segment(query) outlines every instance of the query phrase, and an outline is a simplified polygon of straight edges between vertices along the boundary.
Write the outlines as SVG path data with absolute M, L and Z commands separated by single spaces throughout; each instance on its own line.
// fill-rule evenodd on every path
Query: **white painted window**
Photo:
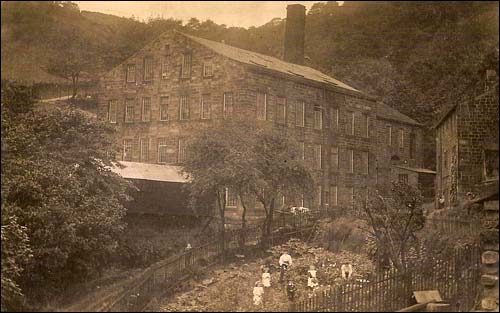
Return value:
M 257 95 L 256 103 L 257 113 L 257 120 L 266 120 L 267 118 L 267 94 L 262 92 L 258 92 Z
M 168 157 L 167 153 L 168 151 L 167 138 L 158 138 L 158 163 L 167 163 L 167 157 Z
M 126 75 L 126 82 L 135 82 L 136 80 L 135 76 L 136 74 L 136 69 L 135 64 L 129 64 L 128 66 L 127 64 Z
M 167 121 L 169 118 L 168 113 L 168 109 L 169 97 L 165 96 L 164 97 L 160 97 L 160 121 Z
M 188 120 L 189 118 L 189 109 L 188 96 L 183 95 L 183 96 L 180 97 L 180 103 L 179 107 L 180 115 L 180 120 Z
M 231 92 L 225 92 L 223 95 L 223 112 L 224 118 L 231 118 L 233 115 L 233 93 Z
M 140 160 L 143 161 L 148 161 L 149 159 L 149 138 L 141 138 L 140 141 Z
M 305 102 L 303 101 L 297 101 L 296 104 L 295 112 L 296 124 L 297 127 L 304 127 L 305 125 Z
M 210 119 L 211 115 L 211 110 L 209 98 L 209 95 L 202 95 L 201 97 L 200 104 L 201 108 L 200 109 L 201 115 L 201 119 Z
M 123 157 L 122 155 L 123 161 L 132 161 L 133 145 L 133 139 L 124 139 L 123 144 Z
M 151 116 L 151 98 L 149 97 L 146 97 L 142 98 L 142 107 L 141 118 L 143 122 L 151 121 L 150 120 Z
M 110 100 L 108 103 L 108 121 L 111 123 L 116 123 L 117 121 L 117 107 L 118 105 L 117 100 Z
M 125 102 L 125 122 L 129 123 L 134 121 L 134 114 L 135 100 L 133 99 L 127 99 Z

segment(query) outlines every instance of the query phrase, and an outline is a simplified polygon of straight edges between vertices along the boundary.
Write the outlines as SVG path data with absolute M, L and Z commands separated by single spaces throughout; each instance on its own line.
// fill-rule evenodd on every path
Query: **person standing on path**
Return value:
M 282 287 L 284 283 L 284 277 L 285 273 L 288 269 L 288 267 L 292 265 L 292 259 L 290 255 L 289 255 L 287 251 L 284 251 L 279 260 L 280 272 L 280 283 Z
M 264 290 L 262 286 L 261 281 L 257 281 L 255 284 L 255 286 L 253 289 L 253 297 L 254 305 L 258 306 L 262 305 L 263 301 L 262 300 L 264 294 Z
M 262 283 L 265 288 L 267 288 L 271 287 L 271 277 L 269 272 L 269 268 L 268 267 L 264 267 L 262 275 Z

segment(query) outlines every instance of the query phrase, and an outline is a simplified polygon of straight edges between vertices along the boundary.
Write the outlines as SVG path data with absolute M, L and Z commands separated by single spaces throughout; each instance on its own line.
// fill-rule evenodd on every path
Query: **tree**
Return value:
M 298 144 L 294 139 L 285 132 L 271 127 L 262 126 L 258 129 L 256 134 L 257 138 L 254 149 L 255 157 L 255 162 L 254 166 L 257 176 L 250 187 L 258 201 L 262 203 L 266 214 L 265 225 L 265 234 L 267 238 L 271 235 L 276 200 L 278 196 L 304 194 L 308 194 L 312 189 L 314 182 L 310 169 L 301 158 L 301 152 Z
M 362 215 L 369 227 L 364 229 L 375 239 L 378 251 L 378 253 L 389 258 L 394 267 L 402 271 L 406 269 L 407 265 L 407 255 L 412 243 L 416 243 L 417 238 L 415 233 L 424 227 L 425 219 L 421 205 L 422 203 L 422 197 L 418 189 L 406 184 L 397 182 L 393 182 L 391 191 L 388 195 L 384 195 L 377 193 L 368 201 L 359 206 L 361 209 Z
M 2 180 L 2 225 L 13 225 L 12 220 L 22 228 L 29 240 L 33 256 L 24 266 L 17 282 L 22 290 L 29 285 L 31 292 L 28 299 L 36 302 L 53 296 L 68 285 L 85 279 L 100 272 L 116 249 L 118 237 L 124 226 L 122 218 L 126 212 L 122 204 L 127 198 L 126 191 L 129 183 L 110 171 L 115 153 L 114 144 L 114 128 L 92 117 L 88 113 L 71 108 L 36 105 L 34 109 L 19 112 L 18 107 L 30 107 L 24 102 L 31 100 L 25 95 L 18 95 L 22 88 L 3 86 L 2 95 L 2 166 L 1 170 Z M 12 240 L 24 242 L 20 233 L 18 237 L 9 236 L 4 239 L 2 229 L 2 245 L 13 246 Z M 2 268 L 10 259 L 2 253 Z

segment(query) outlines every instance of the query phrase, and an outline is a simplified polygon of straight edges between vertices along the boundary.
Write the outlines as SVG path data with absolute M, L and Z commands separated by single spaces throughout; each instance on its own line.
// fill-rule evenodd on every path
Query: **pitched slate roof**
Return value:
M 377 117 L 389 120 L 400 122 L 417 126 L 422 126 L 424 125 L 420 123 L 401 113 L 395 109 L 386 104 L 382 102 L 378 102 L 377 105 Z
M 188 181 L 180 172 L 181 167 L 177 166 L 134 162 L 120 161 L 119 163 L 124 166 L 124 168 L 114 167 L 110 169 L 115 173 L 116 173 L 125 178 L 134 179 L 139 179 L 155 181 L 184 183 Z
M 236 61 L 250 65 L 268 69 L 274 71 L 322 83 L 326 83 L 351 91 L 362 94 L 360 91 L 319 71 L 309 67 L 286 62 L 277 58 L 238 48 L 222 43 L 200 38 L 177 31 L 179 33 L 204 46 L 212 50 L 217 53 Z

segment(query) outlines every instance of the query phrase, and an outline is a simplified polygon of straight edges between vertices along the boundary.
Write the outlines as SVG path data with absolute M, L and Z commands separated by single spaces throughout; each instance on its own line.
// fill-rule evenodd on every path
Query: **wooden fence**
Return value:
M 479 234 L 482 230 L 481 222 L 477 221 L 453 218 L 427 218 L 426 223 L 425 229 L 431 229 L 436 230 L 442 233 L 451 233 L 460 237 L 478 238 Z
M 138 279 L 134 280 L 130 285 L 124 287 L 122 292 L 112 296 L 95 305 L 93 309 L 97 311 L 142 311 L 154 297 L 160 295 L 166 295 L 174 291 L 173 288 L 178 282 L 186 279 L 196 270 L 221 261 L 224 254 L 244 247 L 259 246 L 262 242 L 262 226 L 248 226 L 243 234 L 241 230 L 226 231 L 223 249 L 222 241 L 218 240 L 189 250 L 181 254 L 154 265 L 143 272 Z M 329 210 L 318 210 L 310 213 L 307 217 L 298 217 L 307 219 L 307 223 L 302 221 L 299 228 L 295 228 L 290 231 L 283 231 L 274 233 L 269 244 L 281 244 L 294 237 L 307 236 L 312 231 L 314 222 L 321 217 L 328 216 Z M 279 228 L 274 225 L 274 229 Z
M 392 270 L 379 275 L 372 282 L 361 284 L 351 283 L 328 289 L 316 294 L 310 298 L 294 304 L 293 309 L 298 312 L 393 312 L 416 303 L 412 296 L 413 291 L 437 289 L 444 300 L 451 304 L 452 311 L 466 312 L 473 308 L 476 299 L 479 274 L 480 255 L 478 246 L 470 246 L 456 251 L 445 259 L 434 260 L 432 265 L 424 264 L 413 266 L 403 273 Z

